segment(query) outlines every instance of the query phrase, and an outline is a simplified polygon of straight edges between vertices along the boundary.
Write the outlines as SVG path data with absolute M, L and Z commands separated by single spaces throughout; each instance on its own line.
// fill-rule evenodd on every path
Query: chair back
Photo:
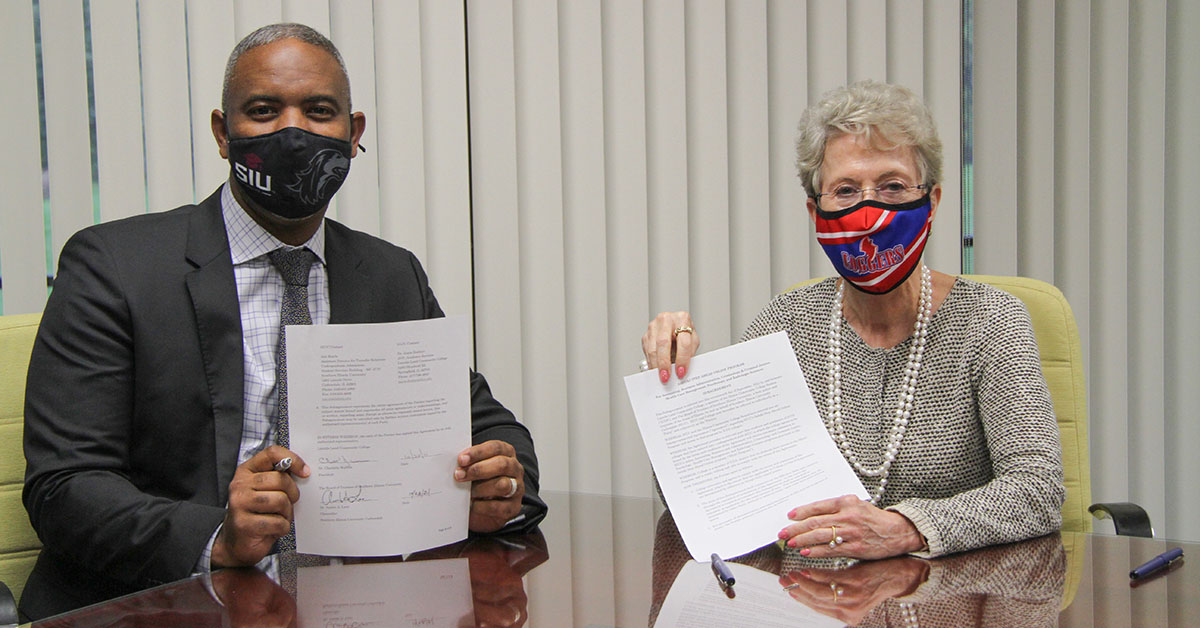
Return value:
M 1020 298 L 1029 312 L 1038 344 L 1043 373 L 1051 395 L 1060 432 L 1066 497 L 1062 510 L 1063 532 L 1091 532 L 1093 519 L 1087 509 L 1091 503 L 1091 494 L 1087 428 L 1086 390 L 1081 343 L 1076 321 L 1069 303 L 1059 289 L 1049 283 L 1030 278 L 986 275 L 964 275 L 965 278 L 992 285 Z
M 0 581 L 6 584 L 18 600 L 41 547 L 39 540 L 31 526 L 21 498 L 24 481 L 25 461 L 22 447 L 24 404 L 26 377 L 33 343 L 40 320 L 40 314 L 0 316 Z
M 1061 291 L 1051 284 L 1031 278 L 987 275 L 963 275 L 964 278 L 992 285 L 1020 298 L 1029 312 L 1038 344 L 1043 373 L 1050 392 L 1060 433 L 1066 496 L 1062 509 L 1063 532 L 1092 532 L 1092 518 L 1087 509 L 1091 502 L 1090 473 L 1087 432 L 1086 392 L 1081 343 L 1073 311 Z M 789 290 L 818 282 L 819 278 L 796 283 Z

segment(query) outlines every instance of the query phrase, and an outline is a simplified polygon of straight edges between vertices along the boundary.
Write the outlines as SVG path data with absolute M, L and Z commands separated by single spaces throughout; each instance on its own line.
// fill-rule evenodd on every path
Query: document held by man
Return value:
M 466 558 L 408 562 L 302 567 L 297 570 L 297 592 L 298 628 L 364 627 L 373 626 L 414 626 L 434 628 L 459 628 L 463 626 L 476 626 L 469 562 Z
M 790 522 L 785 517 L 792 508 L 823 499 L 851 494 L 867 500 L 868 494 L 827 433 L 784 331 L 694 357 L 682 382 L 673 377 L 664 385 L 653 370 L 625 377 L 626 388 L 655 474 L 690 554 L 705 562 L 714 553 L 724 557 L 735 557 L 776 540 L 778 531 Z
M 376 324 L 289 326 L 286 331 L 290 445 L 314 470 L 310 478 L 297 480 L 302 495 L 294 510 L 297 550 L 303 553 L 344 556 L 396 555 L 440 546 L 467 538 L 471 485 L 453 481 L 457 454 L 470 446 L 469 339 L 466 318 L 457 316 L 438 319 Z

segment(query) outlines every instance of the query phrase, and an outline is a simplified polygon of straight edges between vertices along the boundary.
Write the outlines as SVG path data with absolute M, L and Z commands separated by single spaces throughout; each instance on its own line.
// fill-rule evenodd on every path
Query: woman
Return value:
M 807 557 L 880 558 L 908 553 L 933 556 L 1042 535 L 1060 528 L 1064 496 L 1058 432 L 1028 315 L 1019 299 L 990 286 L 932 271 L 920 259 L 941 195 L 941 148 L 929 109 L 906 88 L 867 81 L 831 91 L 801 118 L 797 165 L 818 239 L 840 276 L 777 296 L 756 316 L 741 340 L 786 330 L 828 431 L 867 488 L 870 502 L 849 495 L 795 507 L 778 537 Z M 664 312 L 652 320 L 642 341 L 647 361 L 666 383 L 675 356 L 675 377 L 683 378 L 700 341 L 688 312 Z

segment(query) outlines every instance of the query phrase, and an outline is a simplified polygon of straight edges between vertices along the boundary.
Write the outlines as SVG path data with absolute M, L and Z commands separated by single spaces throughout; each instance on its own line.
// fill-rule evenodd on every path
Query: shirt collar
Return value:
M 221 190 L 222 213 L 230 246 L 232 264 L 237 265 L 259 258 L 279 248 L 307 248 L 313 252 L 321 263 L 325 263 L 324 255 L 325 223 L 323 219 L 313 236 L 300 247 L 291 247 L 272 235 L 250 217 L 233 195 L 231 191 L 231 182 L 226 181 Z

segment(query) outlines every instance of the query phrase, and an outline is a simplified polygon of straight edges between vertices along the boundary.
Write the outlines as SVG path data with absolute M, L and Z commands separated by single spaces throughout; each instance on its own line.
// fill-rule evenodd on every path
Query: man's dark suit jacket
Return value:
M 188 576 L 222 518 L 237 460 L 243 420 L 243 345 L 237 292 L 218 191 L 200 204 L 94 226 L 80 231 L 65 245 L 32 354 L 26 396 L 24 443 L 27 466 L 23 500 L 43 547 L 20 601 L 23 615 L 40 618 Z M 327 219 L 325 248 L 332 323 L 390 322 L 443 316 L 418 260 L 410 252 Z M 538 496 L 538 471 L 532 440 L 526 428 L 492 396 L 483 376 L 470 372 L 473 442 L 499 439 L 512 443 L 525 470 L 524 519 L 512 529 L 529 529 L 544 517 L 545 505 Z

